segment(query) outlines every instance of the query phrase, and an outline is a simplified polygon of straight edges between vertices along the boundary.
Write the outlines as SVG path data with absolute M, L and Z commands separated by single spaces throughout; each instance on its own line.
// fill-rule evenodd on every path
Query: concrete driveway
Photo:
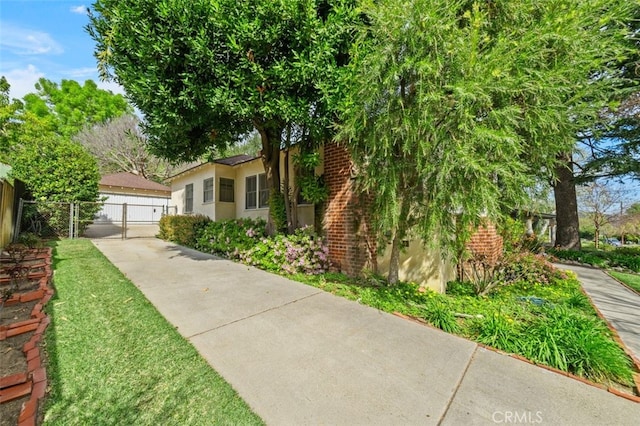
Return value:
M 95 240 L 94 244 L 137 286 L 156 307 L 234 388 L 259 416 L 271 425 L 446 425 L 532 423 L 555 425 L 636 425 L 640 416 L 640 405 L 584 383 L 482 348 L 472 342 L 332 295 L 279 276 L 155 239 Z

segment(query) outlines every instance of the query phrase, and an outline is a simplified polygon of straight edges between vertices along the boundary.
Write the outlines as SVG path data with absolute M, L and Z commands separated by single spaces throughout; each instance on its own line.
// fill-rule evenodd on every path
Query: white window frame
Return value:
M 245 209 L 248 210 L 263 209 L 269 207 L 269 197 L 270 191 L 267 185 L 266 174 L 262 172 L 262 174 L 253 175 L 245 177 Z M 251 186 L 251 191 L 249 181 L 254 182 Z
M 203 204 L 211 203 L 214 202 L 214 178 L 212 177 L 203 180 Z
M 193 183 L 185 185 L 184 211 L 184 213 L 193 213 L 193 208 L 194 202 L 193 191 L 194 191 L 193 187 Z

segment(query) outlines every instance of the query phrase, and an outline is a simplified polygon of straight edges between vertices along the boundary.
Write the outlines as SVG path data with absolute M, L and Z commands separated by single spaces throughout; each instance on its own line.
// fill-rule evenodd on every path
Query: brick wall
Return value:
M 355 277 L 365 268 L 377 271 L 377 251 L 375 234 L 370 226 L 370 221 L 366 210 L 367 199 L 364 195 L 355 193 L 352 171 L 352 164 L 348 151 L 343 147 L 334 143 L 325 145 L 324 150 L 324 179 L 329 189 L 329 194 L 324 215 L 323 226 L 329 249 L 329 255 L 333 269 Z M 493 224 L 485 224 L 474 233 L 467 246 L 474 254 L 486 256 L 485 260 L 491 264 L 495 264 L 502 254 L 503 242 L 501 237 Z
M 333 143 L 325 145 L 324 152 L 324 178 L 329 190 L 329 195 L 324 216 L 324 228 L 329 250 L 329 257 L 335 270 L 354 276 L 359 275 L 365 267 L 376 271 L 376 247 L 374 234 L 370 228 L 366 208 L 366 197 L 355 193 L 353 189 L 352 163 L 349 154 L 345 148 Z
M 486 260 L 489 264 L 495 264 L 502 254 L 503 248 L 503 240 L 496 230 L 495 225 L 488 223 L 479 227 L 477 231 L 472 236 L 466 247 L 475 255 L 485 256 Z

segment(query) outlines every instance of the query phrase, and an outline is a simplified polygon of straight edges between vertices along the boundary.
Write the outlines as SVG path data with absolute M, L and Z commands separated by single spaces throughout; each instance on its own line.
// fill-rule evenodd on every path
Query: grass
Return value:
M 45 340 L 48 363 L 47 368 L 51 390 L 46 402 L 44 418 L 47 424 L 73 425 L 96 424 L 108 425 L 133 424 L 178 424 L 201 425 L 228 424 L 263 424 L 229 385 L 217 374 L 197 352 L 158 312 L 134 285 L 119 272 L 88 240 L 65 240 L 54 243 L 54 280 L 56 294 L 46 307 L 53 321 L 47 330 Z
M 623 273 L 615 271 L 608 271 L 611 275 L 628 286 L 632 288 L 640 294 L 640 275 L 636 274 Z

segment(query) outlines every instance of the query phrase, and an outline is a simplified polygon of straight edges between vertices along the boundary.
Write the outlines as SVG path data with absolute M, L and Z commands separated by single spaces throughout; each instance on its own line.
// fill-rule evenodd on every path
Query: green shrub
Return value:
M 470 282 L 455 281 L 451 281 L 447 283 L 446 290 L 446 294 L 454 296 L 474 296 L 476 293 L 474 287 Z
M 254 220 L 249 218 L 242 219 L 210 222 L 201 228 L 196 238 L 196 248 L 204 252 L 222 256 L 232 259 L 238 259 L 241 253 L 248 251 L 257 244 L 266 234 L 266 222 L 261 219 Z
M 567 307 L 577 309 L 584 311 L 591 310 L 593 309 L 591 303 L 586 295 L 580 291 L 575 291 L 568 297 L 564 301 L 564 303 Z
M 161 218 L 159 225 L 159 238 L 179 244 L 187 247 L 196 248 L 197 244 L 197 237 L 203 228 L 212 221 L 207 216 L 201 215 L 166 215 Z
M 519 282 L 526 282 L 532 284 L 538 284 L 547 285 L 555 283 L 566 278 L 565 274 L 556 268 L 542 256 L 526 252 L 516 253 L 505 256 L 501 261 L 501 269 L 498 278 L 506 284 L 511 284 Z
M 521 336 L 519 331 L 518 324 L 511 318 L 498 312 L 496 312 L 484 318 L 476 321 L 475 329 L 477 334 L 475 338 L 478 342 L 504 351 L 510 353 L 519 353 L 520 349 L 520 340 Z
M 270 193 L 269 200 L 269 213 L 276 231 L 283 232 L 287 230 L 287 218 L 285 202 L 284 195 L 282 192 L 272 189 Z
M 498 263 L 494 264 L 487 261 L 486 256 L 474 256 L 467 263 L 471 278 L 470 286 L 476 295 L 486 295 L 495 292 L 498 288 L 523 282 L 531 284 L 551 285 L 566 278 L 565 274 L 557 269 L 542 256 L 523 251 L 505 254 Z M 452 284 L 452 291 L 469 291 L 456 284 Z
M 430 324 L 446 332 L 455 333 L 459 331 L 459 327 L 455 316 L 451 309 L 443 303 L 435 302 L 428 308 L 424 317 Z

